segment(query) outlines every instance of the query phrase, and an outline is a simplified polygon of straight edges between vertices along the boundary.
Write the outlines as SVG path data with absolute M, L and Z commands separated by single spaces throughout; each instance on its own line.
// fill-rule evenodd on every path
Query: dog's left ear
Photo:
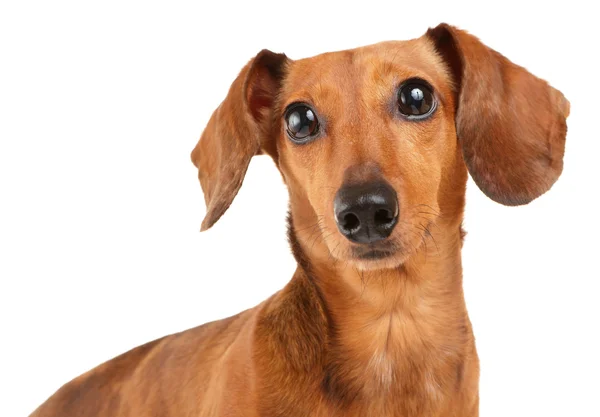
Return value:
M 463 156 L 470 173 L 479 188 L 490 198 L 505 205 L 519 205 L 528 203 L 548 190 L 562 173 L 566 131 L 566 119 L 569 113 L 569 103 L 560 92 L 490 48 L 468 33 L 446 24 L 442 24 L 426 33 L 452 73 L 458 92 L 455 120 L 458 139 L 462 147 Z
M 192 162 L 198 169 L 198 175 L 204 194 L 207 210 L 201 227 L 203 231 L 211 227 L 227 210 L 241 186 L 251 158 L 262 151 L 268 138 L 272 107 L 282 80 L 288 59 L 285 55 L 263 50 L 244 67 L 231 86 L 228 95 L 213 114 L 191 155 Z

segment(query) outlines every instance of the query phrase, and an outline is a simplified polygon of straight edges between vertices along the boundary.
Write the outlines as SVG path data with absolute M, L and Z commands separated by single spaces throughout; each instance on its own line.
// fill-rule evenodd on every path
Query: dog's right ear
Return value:
M 271 110 L 284 75 L 288 59 L 285 55 L 263 50 L 244 67 L 231 86 L 228 95 L 213 114 L 191 155 L 192 162 L 198 169 L 198 175 L 204 194 L 207 210 L 201 227 L 202 231 L 207 230 L 221 217 L 230 205 L 241 186 L 251 158 L 261 152 L 261 143 L 265 143 L 269 129 L 268 125 L 271 121 Z

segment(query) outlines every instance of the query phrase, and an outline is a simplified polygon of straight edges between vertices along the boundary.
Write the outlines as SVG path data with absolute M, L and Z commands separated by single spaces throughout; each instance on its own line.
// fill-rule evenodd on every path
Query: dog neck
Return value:
M 374 406 L 379 400 L 382 405 L 389 403 L 389 395 L 398 394 L 409 403 L 408 397 L 416 395 L 415 406 L 422 407 L 456 389 L 461 375 L 461 367 L 470 329 L 463 296 L 461 259 L 462 233 L 459 222 L 440 224 L 432 231 L 431 242 L 417 251 L 403 264 L 395 268 L 375 271 L 360 271 L 342 262 L 333 262 L 331 258 L 323 255 L 327 249 L 323 244 L 304 241 L 294 232 L 301 229 L 290 220 L 290 242 L 299 267 L 292 281 L 279 295 L 278 305 L 288 305 L 301 298 L 302 320 L 316 322 L 314 326 L 287 323 L 311 332 L 309 339 L 322 345 L 305 347 L 304 352 L 320 352 L 308 360 L 323 369 L 322 389 L 331 400 L 341 405 L 353 403 L 359 397 Z M 286 315 L 294 320 L 287 307 Z M 294 355 L 286 352 L 288 359 Z M 427 396 L 427 401 L 418 396 Z

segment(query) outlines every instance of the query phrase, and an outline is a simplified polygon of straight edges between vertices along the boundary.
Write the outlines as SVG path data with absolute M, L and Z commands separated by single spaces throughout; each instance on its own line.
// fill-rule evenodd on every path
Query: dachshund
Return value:
M 111 416 L 264 417 L 329 416 L 478 417 L 479 362 L 462 287 L 461 251 L 464 234 L 462 227 L 468 173 L 487 197 L 507 206 L 524 205 L 548 191 L 562 173 L 569 103 L 560 92 L 482 43 L 475 35 L 442 23 L 415 40 L 388 42 L 296 60 L 264 49 L 242 69 L 225 98 L 213 114 L 192 153 L 207 207 L 201 230 L 209 229 L 227 210 L 241 186 L 251 158 L 262 153 L 272 157 L 289 191 L 288 236 L 298 266 L 288 285 L 261 304 L 242 313 L 142 345 L 107 362 L 64 385 L 31 415 L 35 417 Z

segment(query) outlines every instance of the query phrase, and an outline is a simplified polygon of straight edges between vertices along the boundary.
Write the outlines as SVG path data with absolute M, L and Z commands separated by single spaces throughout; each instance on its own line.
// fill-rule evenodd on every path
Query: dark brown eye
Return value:
M 290 106 L 285 115 L 285 119 L 287 127 L 287 133 L 292 141 L 298 143 L 304 143 L 316 136 L 319 130 L 319 124 L 315 112 L 308 106 L 304 104 L 299 104 Z
M 431 87 L 425 81 L 418 79 L 411 79 L 402 84 L 398 93 L 398 106 L 400 113 L 411 119 L 422 119 L 427 117 L 432 114 L 436 107 L 436 101 Z

